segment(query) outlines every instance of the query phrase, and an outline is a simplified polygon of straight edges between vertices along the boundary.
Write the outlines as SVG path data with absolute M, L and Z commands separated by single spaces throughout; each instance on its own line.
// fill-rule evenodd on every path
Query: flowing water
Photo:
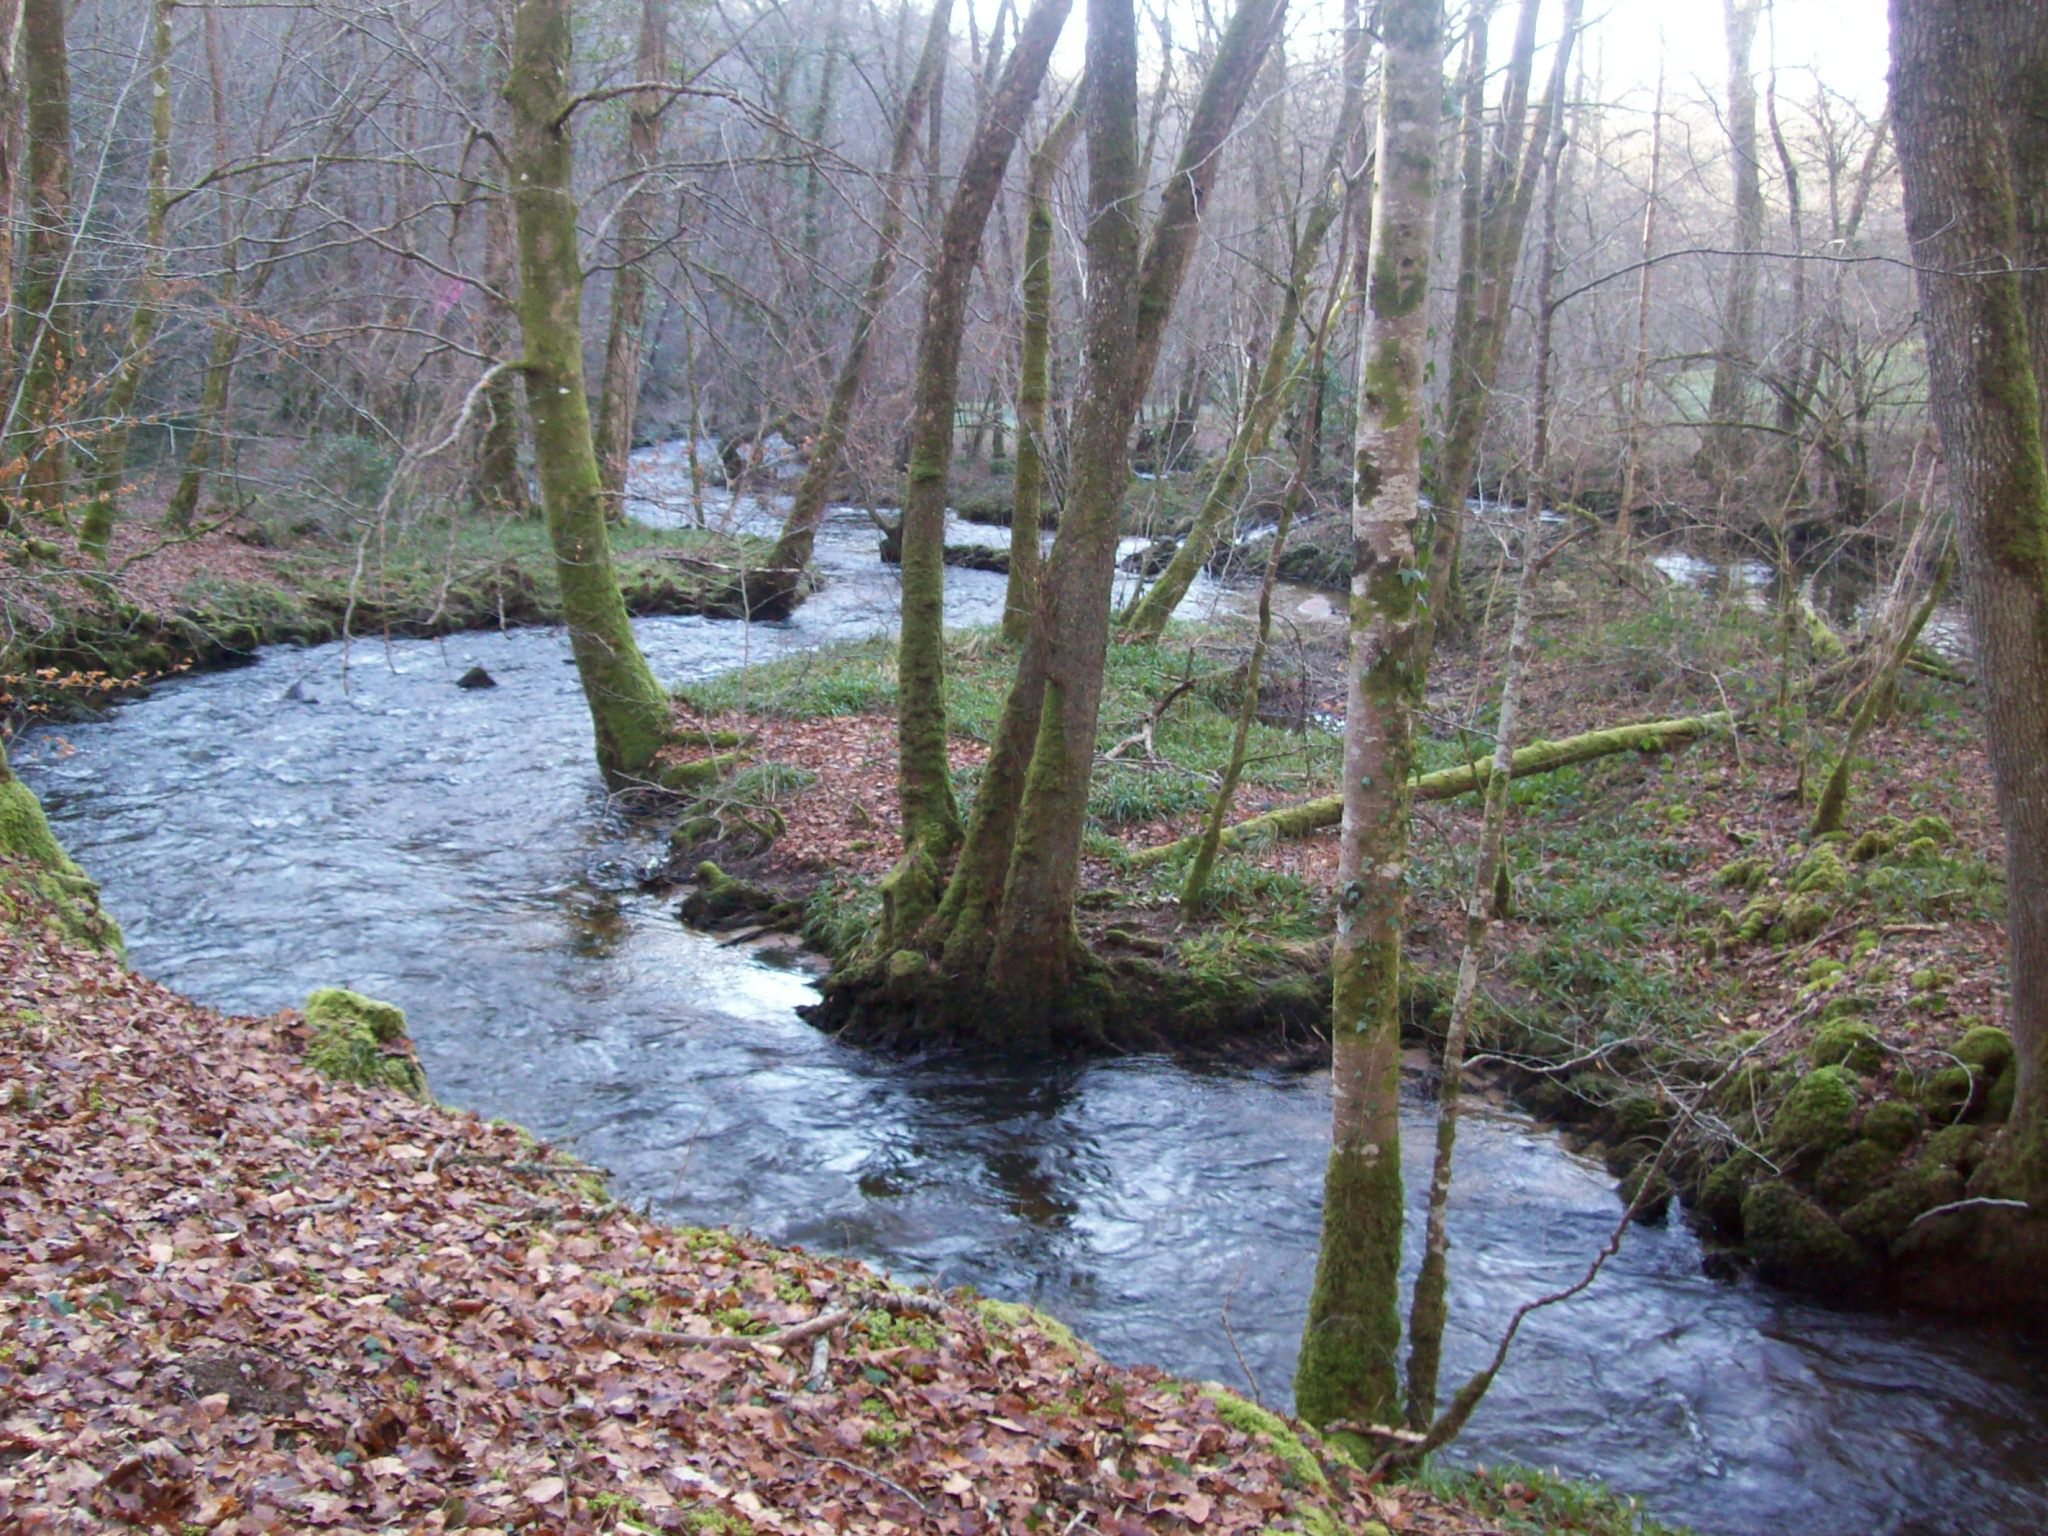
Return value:
M 266 652 L 250 667 L 180 680 L 91 724 L 29 732 L 15 759 L 125 928 L 137 967 L 213 1005 L 255 1013 L 293 1004 L 315 985 L 349 984 L 406 1007 L 436 1095 L 573 1143 L 661 1215 L 859 1254 L 897 1272 L 1032 1301 L 1069 1321 L 1113 1358 L 1226 1381 L 1284 1404 L 1313 1261 L 1328 1089 L 1323 1075 L 1189 1069 L 1157 1058 L 1031 1068 L 875 1059 L 816 1034 L 794 1012 L 815 993 L 801 964 L 689 931 L 634 879 L 657 845 L 609 812 L 591 766 L 588 724 L 562 634 L 536 631 Z M 1894 1533 L 2038 1531 L 2048 1526 L 2048 1378 L 2027 1342 L 2004 1332 L 1875 1313 L 1840 1312 L 1701 1274 L 1696 1242 L 1679 1227 L 1637 1231 L 1584 1298 L 1536 1317 L 1457 1454 L 1523 1460 L 1606 1477 L 1662 1514 L 1715 1532 Z M 1454 1203 L 1454 1325 L 1447 1380 L 1474 1366 L 1513 1305 L 1576 1275 L 1620 1208 L 1603 1172 L 1516 1118 L 1480 1115 L 1462 1139 Z M 897 591 L 861 520 L 839 516 L 820 542 L 832 583 L 781 627 L 665 617 L 638 625 L 658 672 L 679 680 L 869 632 L 892 621 Z M 1000 604 L 1001 577 L 949 571 L 949 619 L 986 623 Z M 1417 1102 L 1404 1129 L 1419 1187 L 1429 1111 Z M 453 680 L 478 662 L 501 686 L 465 693 Z

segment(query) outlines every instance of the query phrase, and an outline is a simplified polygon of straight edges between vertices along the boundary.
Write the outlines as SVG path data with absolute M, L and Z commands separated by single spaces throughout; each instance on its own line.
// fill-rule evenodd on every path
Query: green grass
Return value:
M 1509 1536 L 1689 1536 L 1687 1530 L 1646 1516 L 1636 1499 L 1616 1493 L 1597 1482 L 1566 1479 L 1557 1473 L 1516 1466 L 1455 1469 L 1431 1461 L 1411 1479 L 1417 1485 L 1484 1517 Z

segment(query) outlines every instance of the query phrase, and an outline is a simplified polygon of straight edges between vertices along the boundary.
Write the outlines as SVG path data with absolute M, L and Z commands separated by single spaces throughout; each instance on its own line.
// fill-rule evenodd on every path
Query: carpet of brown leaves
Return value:
M 1157 1375 L 1075 1355 L 1030 1322 L 997 1322 L 959 1298 L 929 1301 L 928 1332 L 868 1325 L 860 1308 L 884 1283 L 858 1264 L 640 1220 L 513 1129 L 382 1091 L 329 1082 L 298 1066 L 297 1019 L 218 1016 L 101 958 L 64 950 L 34 933 L 0 933 L 0 1341 L 0 1531 L 56 1533 L 147 1527 L 187 1532 L 528 1530 L 719 1529 L 771 1532 L 1247 1532 L 1293 1519 L 1299 1496 L 1279 1456 L 1221 1421 L 1209 1400 Z M 642 1332 L 785 1328 L 842 1306 L 863 1319 L 832 1331 L 822 1372 L 808 1342 L 795 1349 L 668 1347 Z M 1353 1488 L 1334 1499 L 1338 1520 L 1440 1534 L 1478 1529 L 1414 1492 Z

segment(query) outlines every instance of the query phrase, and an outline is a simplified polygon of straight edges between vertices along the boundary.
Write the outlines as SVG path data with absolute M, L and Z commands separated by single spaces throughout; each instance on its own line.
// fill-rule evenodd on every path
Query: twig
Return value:
M 1967 1208 L 1979 1207 L 2015 1208 L 2023 1211 L 2032 1209 L 2027 1201 L 2011 1198 L 1989 1197 L 1971 1197 L 1937 1206 L 1918 1214 L 1908 1225 L 1908 1230 L 1933 1217 Z
M 798 1451 L 808 1459 L 836 1466 L 878 1483 L 907 1500 L 928 1518 L 932 1515 L 931 1509 L 919 1498 L 901 1485 L 873 1470 L 839 1458 Z

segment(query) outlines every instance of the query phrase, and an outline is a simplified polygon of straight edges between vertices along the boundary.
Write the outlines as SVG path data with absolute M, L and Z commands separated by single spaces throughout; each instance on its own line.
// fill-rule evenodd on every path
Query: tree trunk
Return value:
M 572 0 L 520 0 L 514 15 L 507 96 L 512 122 L 511 160 L 520 272 L 519 316 L 524 345 L 523 366 L 544 508 L 571 647 L 593 722 L 599 768 L 613 788 L 647 780 L 670 730 L 669 701 L 641 655 L 613 570 L 606 527 L 606 508 L 591 431 L 583 374 L 580 311 L 582 280 L 573 195 L 569 91 Z
M 1036 621 L 1006 708 L 961 862 L 978 890 L 997 859 L 1007 865 L 986 976 L 986 993 L 1022 1045 L 1045 1038 L 1076 957 L 1072 916 L 1107 646 L 1119 515 L 1126 482 L 1129 432 L 1157 362 L 1164 331 L 1200 231 L 1199 216 L 1225 145 L 1284 12 L 1284 0 L 1242 0 L 1223 35 L 1142 258 L 1138 257 L 1135 31 L 1126 0 L 1102 0 L 1104 15 L 1090 14 L 1090 37 L 1113 81 L 1089 64 L 1090 206 L 1086 371 L 1076 411 L 1069 479 L 1059 535 L 1043 579 Z
M 1318 1261 L 1295 1382 L 1297 1411 L 1309 1422 L 1391 1423 L 1397 1408 L 1395 1357 L 1401 1333 L 1397 1310 L 1403 1198 L 1399 1151 L 1399 986 L 1407 868 L 1413 711 L 1420 706 L 1427 645 L 1426 574 L 1417 546 L 1430 258 L 1433 244 L 1442 70 L 1443 0 L 1384 0 L 1379 14 L 1383 54 L 1371 268 L 1361 345 L 1353 516 L 1354 550 L 1343 772 L 1344 818 L 1339 857 L 1332 1033 L 1333 1116 Z
M 1071 7 L 1071 0 L 1035 0 L 967 150 L 940 233 L 937 257 L 928 279 L 917 353 L 909 460 L 902 518 L 902 588 L 898 688 L 899 793 L 904 854 L 883 888 L 889 941 L 914 933 L 931 914 L 942 888 L 941 870 L 961 841 L 961 824 L 950 781 L 944 684 L 944 520 L 959 386 L 960 352 L 969 294 L 984 231 L 1011 156 Z
M 2048 36 L 2027 0 L 1893 0 L 1892 96 L 1908 233 L 1914 250 L 1934 415 L 1940 430 L 1956 515 L 1996 799 L 2006 841 L 2009 1025 L 2018 1057 L 2017 1091 L 2007 1134 L 2018 1189 L 2036 1203 L 2048 1197 L 2048 456 L 2043 456 L 2048 399 Z
M 527 481 L 520 465 L 520 420 L 517 382 L 509 369 L 487 385 L 482 405 L 483 417 L 476 439 L 473 473 L 475 497 L 480 510 L 499 515 L 524 515 L 531 510 Z M 517 290 L 516 241 L 510 192 L 490 192 L 484 207 L 484 275 L 492 294 L 484 297 L 483 348 L 494 359 L 510 360 L 514 352 L 516 316 L 498 297 L 510 301 Z
M 1717 346 L 1703 450 L 1704 467 L 1726 495 L 1749 461 L 1747 399 L 1749 378 L 1754 366 L 1758 269 L 1754 259 L 1739 255 L 1730 260 L 1720 339 Z M 1754 251 L 1761 246 L 1764 214 L 1757 140 L 1757 97 L 1750 61 L 1763 0 L 1723 0 L 1728 70 L 1727 129 L 1729 138 L 1734 204 L 1733 242 L 1738 251 Z
M 163 523 L 173 530 L 189 530 L 197 510 L 205 474 L 226 460 L 228 400 L 241 334 L 233 313 L 239 278 L 239 254 L 234 203 L 225 184 L 217 196 L 221 248 L 220 313 L 213 330 L 194 435 L 183 470 L 165 509 Z M 217 6 L 203 10 L 202 34 L 210 82 L 216 164 L 227 164 L 229 159 L 226 123 L 226 91 Z
M 875 249 L 863 295 L 823 422 L 813 442 L 770 564 L 781 569 L 799 569 L 809 562 L 837 465 L 864 380 L 874 328 L 887 299 L 905 219 L 906 180 L 917 149 L 918 133 L 949 39 L 950 0 L 936 0 L 920 57 L 896 119 L 887 176 L 882 186 Z
M 1028 208 L 1023 260 L 1018 427 L 1009 566 L 1002 631 L 1012 643 L 1026 639 L 1037 600 L 1044 478 L 1044 448 L 1050 381 L 1052 298 L 1052 257 L 1055 229 L 1052 199 L 1053 181 L 1078 135 L 1081 120 L 1078 110 L 1070 105 L 1058 118 L 1030 159 L 1027 189 Z
M 662 116 L 667 104 L 656 91 L 634 94 L 629 113 L 626 174 L 631 181 L 618 214 L 617 254 L 595 439 L 608 514 L 616 519 L 623 514 L 623 494 L 641 385 L 648 278 L 646 267 L 654 247 L 655 169 L 660 160 Z M 642 0 L 634 72 L 640 82 L 662 81 L 668 75 L 667 0 Z
M 1649 331 L 1654 253 L 1662 176 L 1664 72 L 1662 54 L 1653 105 L 1649 180 L 1644 209 L 1639 254 L 1642 265 L 1638 275 L 1635 338 L 1624 445 L 1624 465 L 1614 533 L 1615 558 L 1618 570 L 1626 572 L 1633 538 L 1632 521 L 1640 482 L 1649 353 Z
M 127 346 L 108 389 L 104 410 L 109 424 L 99 446 L 99 461 L 90 499 L 80 519 L 79 548 L 104 564 L 125 475 L 132 407 L 155 339 L 164 292 L 167 257 L 166 230 L 170 170 L 172 21 L 176 0 L 155 0 L 151 40 L 151 138 L 148 164 L 144 239 L 145 265 L 131 316 Z
M 22 502 L 52 520 L 61 518 L 72 480 L 65 420 L 76 403 L 78 348 L 72 307 L 72 176 L 69 72 L 64 0 L 22 0 L 21 68 L 27 120 L 28 229 L 23 252 L 18 328 L 27 330 L 16 401 L 8 401 L 13 429 L 5 458 L 23 463 Z

